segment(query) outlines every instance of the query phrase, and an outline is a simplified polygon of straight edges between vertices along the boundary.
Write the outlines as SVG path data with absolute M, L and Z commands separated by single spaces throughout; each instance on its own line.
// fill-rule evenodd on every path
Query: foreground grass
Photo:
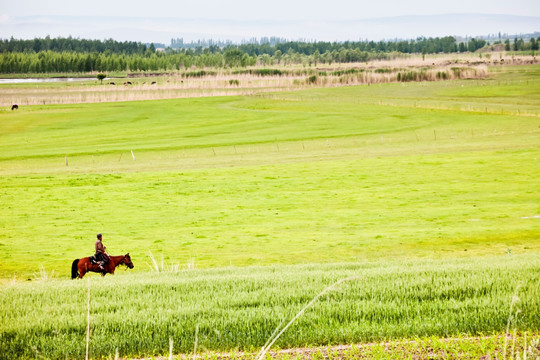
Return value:
M 274 348 L 285 348 L 373 342 L 420 337 L 458 337 L 504 333 L 510 320 L 510 330 L 534 332 L 539 329 L 540 297 L 540 259 L 536 256 L 508 256 L 462 260 L 361 263 L 272 267 L 230 268 L 146 274 L 125 273 L 103 279 L 95 276 L 83 281 L 54 280 L 4 285 L 0 297 L 0 353 L 5 358 L 83 358 L 85 351 L 87 295 L 90 286 L 90 353 L 92 358 L 113 357 L 117 350 L 121 357 L 161 355 L 168 354 L 170 338 L 174 343 L 174 353 L 191 353 L 197 340 L 197 351 L 259 350 L 278 326 L 282 327 L 326 287 L 342 279 L 349 279 L 324 295 L 310 308 L 278 339 Z

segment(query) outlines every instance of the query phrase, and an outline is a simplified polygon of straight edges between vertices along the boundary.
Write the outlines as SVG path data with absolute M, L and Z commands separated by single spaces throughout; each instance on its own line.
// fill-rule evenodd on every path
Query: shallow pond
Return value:
M 28 83 L 53 82 L 68 82 L 81 81 L 98 80 L 95 78 L 21 78 L 19 79 L 0 79 L 0 84 L 11 84 L 24 83 Z

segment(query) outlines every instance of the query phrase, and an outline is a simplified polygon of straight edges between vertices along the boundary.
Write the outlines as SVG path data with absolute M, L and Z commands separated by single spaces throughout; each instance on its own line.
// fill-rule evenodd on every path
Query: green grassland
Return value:
M 110 253 L 131 252 L 138 269 L 147 270 L 149 252 L 173 265 L 203 267 L 371 260 L 375 257 L 453 257 L 538 252 L 540 243 L 539 197 L 540 161 L 540 67 L 510 68 L 488 80 L 399 84 L 321 89 L 247 97 L 204 98 L 138 102 L 24 107 L 18 112 L 0 112 L 0 204 L 2 209 L 0 277 L 28 276 L 38 272 L 40 267 L 59 276 L 68 276 L 70 260 L 92 254 L 95 233 L 102 232 Z
M 323 289 L 339 279 L 355 277 L 324 297 L 278 340 L 277 347 L 338 344 L 424 336 L 480 335 L 504 332 L 509 318 L 518 330 L 538 332 L 540 244 L 540 65 L 497 68 L 489 79 L 394 84 L 318 89 L 246 96 L 132 102 L 21 107 L 20 111 L 0 111 L 0 328 L 0 353 L 6 357 L 82 358 L 85 344 L 87 285 L 91 287 L 91 357 L 113 357 L 117 348 L 122 356 L 165 355 L 172 337 L 176 353 L 193 349 L 197 329 L 201 350 L 259 349 L 281 322 L 286 322 Z M 101 232 L 111 255 L 130 253 L 136 269 L 103 279 L 91 273 L 89 282 L 68 280 L 72 260 L 92 254 L 95 234 Z M 154 266 L 150 254 L 171 273 L 148 273 Z M 510 316 L 514 292 L 519 299 L 520 316 Z

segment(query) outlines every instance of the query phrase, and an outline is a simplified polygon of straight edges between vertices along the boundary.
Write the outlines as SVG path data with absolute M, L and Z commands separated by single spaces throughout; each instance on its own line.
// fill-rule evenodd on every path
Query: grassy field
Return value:
M 197 327 L 201 350 L 256 349 L 263 345 L 280 322 L 287 321 L 325 287 L 342 278 L 356 277 L 325 297 L 276 343 L 279 347 L 337 344 L 430 336 L 470 336 L 505 332 L 508 318 L 518 330 L 538 333 L 540 253 L 540 65 L 496 67 L 488 79 L 384 84 L 225 97 L 128 102 L 26 106 L 17 111 L 0 111 L 0 295 L 0 353 L 7 357 L 81 358 L 85 349 L 87 285 L 91 286 L 91 357 L 134 356 L 166 353 L 172 337 L 176 353 L 193 349 Z M 90 277 L 90 283 L 67 281 L 72 260 L 93 254 L 93 242 L 100 231 L 111 255 L 130 253 L 136 268 L 113 278 Z M 517 318 L 510 317 L 513 293 L 521 300 Z M 155 267 L 172 273 L 148 274 Z
M 264 345 L 276 328 L 282 328 L 315 297 L 326 288 L 340 280 L 347 279 L 323 294 L 276 342 L 273 348 L 309 347 L 437 336 L 462 338 L 473 335 L 487 335 L 516 330 L 529 333 L 529 341 L 538 338 L 540 303 L 540 259 L 536 256 L 504 256 L 472 260 L 414 261 L 395 261 L 364 263 L 233 268 L 142 274 L 135 276 L 126 272 L 103 279 L 94 277 L 83 281 L 51 280 L 22 284 L 4 285 L 0 297 L 0 358 L 83 358 L 85 353 L 88 302 L 90 306 L 90 333 L 89 352 L 92 358 L 113 357 L 117 350 L 120 357 L 143 357 L 166 354 L 173 339 L 175 353 L 192 353 L 195 346 L 199 352 L 241 350 L 256 351 Z M 500 353 L 489 347 L 475 347 L 483 342 L 475 339 L 470 346 L 476 355 Z
M 59 276 L 67 276 L 70 260 L 92 254 L 95 234 L 101 232 L 111 254 L 131 252 L 138 269 L 148 270 L 149 252 L 173 265 L 202 267 L 347 261 L 363 261 L 376 257 L 456 257 L 539 251 L 539 159 L 540 66 L 512 68 L 490 80 L 399 84 L 308 90 L 250 97 L 204 98 L 122 103 L 40 106 L 0 113 L 0 204 L 3 210 L 0 246 L 3 254 L 0 277 L 26 277 L 39 271 L 40 265 Z

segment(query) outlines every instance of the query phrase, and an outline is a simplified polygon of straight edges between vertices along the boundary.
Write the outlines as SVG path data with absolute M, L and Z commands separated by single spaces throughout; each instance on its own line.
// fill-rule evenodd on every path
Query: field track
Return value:
M 537 359 L 540 354 L 540 342 L 534 340 L 540 338 L 540 333 L 516 333 L 505 335 L 497 335 L 478 337 L 444 338 L 425 338 L 413 340 L 395 341 L 372 343 L 305 348 L 298 348 L 268 351 L 264 357 L 278 360 L 287 359 L 330 359 L 337 360 L 360 359 L 456 359 L 500 359 L 505 358 L 512 359 L 523 358 L 524 351 L 530 359 Z M 174 355 L 173 359 L 190 360 L 188 359 L 249 360 L 257 359 L 261 353 L 237 352 L 217 353 L 188 354 Z M 154 360 L 165 360 L 170 357 L 159 357 Z

